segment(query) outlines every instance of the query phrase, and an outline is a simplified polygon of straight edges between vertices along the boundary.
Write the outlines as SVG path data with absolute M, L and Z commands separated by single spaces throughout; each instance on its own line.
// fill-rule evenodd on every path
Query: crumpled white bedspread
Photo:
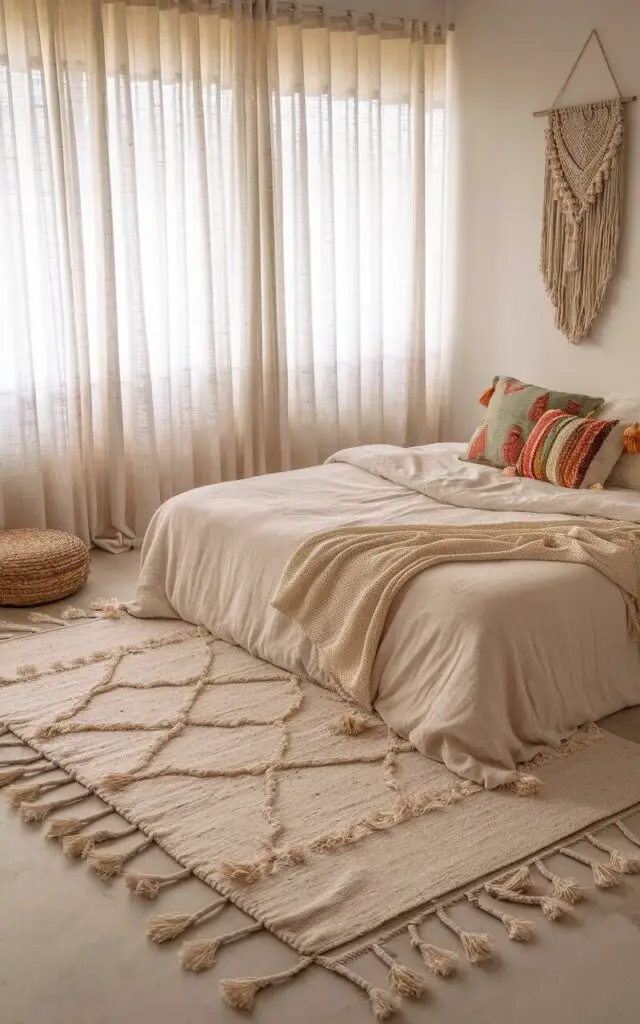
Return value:
M 441 760 L 452 770 L 490 788 L 511 780 L 517 765 L 571 734 L 578 726 L 640 701 L 640 647 L 628 635 L 625 604 L 619 589 L 590 566 L 541 562 L 501 562 L 440 565 L 413 578 L 393 601 L 373 668 L 371 686 L 376 708 L 388 725 L 427 755 Z M 217 635 L 278 666 L 332 686 L 318 664 L 318 655 L 299 627 L 270 606 L 283 569 L 300 542 L 312 534 L 347 525 L 460 524 L 552 519 L 579 515 L 640 522 L 640 497 L 629 491 L 568 491 L 535 481 L 505 477 L 496 469 L 458 461 L 464 446 L 443 444 L 405 450 L 379 444 L 337 452 L 325 466 L 200 488 L 171 499 L 156 512 L 144 540 L 137 598 L 130 610 L 139 616 L 170 616 L 202 624 Z

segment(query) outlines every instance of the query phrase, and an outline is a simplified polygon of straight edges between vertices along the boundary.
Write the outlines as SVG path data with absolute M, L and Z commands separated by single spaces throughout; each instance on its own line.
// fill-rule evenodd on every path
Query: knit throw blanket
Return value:
M 369 708 L 376 696 L 370 692 L 371 673 L 390 605 L 403 586 L 417 574 L 442 563 L 516 560 L 571 562 L 593 567 L 619 587 L 627 605 L 630 634 L 640 640 L 640 527 L 628 524 L 580 521 L 574 524 L 548 522 L 533 525 L 522 522 L 469 526 L 353 527 L 313 535 L 302 543 L 286 565 L 272 605 L 283 614 L 297 621 L 317 650 L 322 667 L 350 699 Z

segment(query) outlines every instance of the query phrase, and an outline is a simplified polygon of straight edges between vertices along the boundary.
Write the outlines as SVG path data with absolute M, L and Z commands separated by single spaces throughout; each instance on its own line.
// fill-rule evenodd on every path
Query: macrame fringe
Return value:
M 585 837 L 596 849 L 609 854 L 609 867 L 615 872 L 619 874 L 635 874 L 640 873 L 640 857 L 624 853 L 624 852 L 605 843 L 592 833 L 586 833 Z
M 47 613 L 39 612 L 30 612 L 27 617 L 30 622 L 35 623 L 39 623 L 52 625 L 65 626 L 68 624 L 65 620 L 60 617 L 53 616 Z
M 476 893 L 467 893 L 467 900 L 477 909 L 491 916 L 500 921 L 504 926 L 510 940 L 524 942 L 530 941 L 534 936 L 535 932 L 535 928 L 532 922 L 528 920 L 519 918 L 514 918 L 501 911 L 482 902 Z
M 0 788 L 6 787 L 23 778 L 37 777 L 38 775 L 57 770 L 56 765 L 46 765 L 42 767 L 20 768 L 14 768 L 4 772 L 0 772 Z
M 551 883 L 551 888 L 550 895 L 567 904 L 574 905 L 580 902 L 585 898 L 586 892 L 584 888 L 574 878 L 559 876 L 550 871 L 542 861 L 537 859 L 534 863 L 540 873 L 545 879 Z
M 524 893 L 530 890 L 532 884 L 531 871 L 529 866 L 525 864 L 520 866 L 516 871 L 506 876 L 496 879 L 496 884 L 499 884 L 502 888 L 511 890 L 515 892 Z
M 113 854 L 98 852 L 92 850 L 88 853 L 86 858 L 89 865 L 99 876 L 103 881 L 109 881 L 114 877 L 121 874 L 123 866 L 130 860 L 153 845 L 153 840 L 148 838 L 142 840 L 131 849 L 125 852 Z
M 367 980 L 356 974 L 340 962 L 332 962 L 325 958 L 317 958 L 317 962 L 331 971 L 351 982 L 367 994 L 374 1016 L 378 1020 L 385 1020 L 399 1011 L 401 1007 L 400 999 L 392 993 L 371 985 Z
M 639 847 L 640 847 L 640 838 L 633 832 L 629 829 L 625 822 L 618 818 L 615 823 L 617 827 L 621 832 L 630 842 Z
M 197 973 L 210 969 L 214 965 L 218 953 L 223 946 L 232 944 L 245 938 L 255 933 L 263 930 L 263 926 L 258 922 L 253 923 L 212 939 L 200 939 L 188 940 L 183 943 L 180 952 L 180 960 L 184 969 Z
M 560 920 L 569 907 L 560 900 L 553 896 L 543 896 L 519 893 L 510 889 L 488 883 L 484 887 L 487 893 L 498 900 L 529 906 L 537 906 L 548 920 L 555 921 Z
M 593 876 L 594 884 L 598 888 L 605 889 L 615 887 L 619 884 L 619 874 L 612 868 L 596 860 L 593 860 L 568 847 L 563 847 L 558 851 L 568 857 L 591 868 Z
M 459 961 L 459 957 L 457 953 L 422 940 L 415 924 L 408 924 L 408 932 L 411 946 L 419 952 L 427 969 L 437 976 L 448 977 L 456 971 Z
M 131 872 L 125 872 L 124 878 L 127 888 L 136 896 L 150 900 L 155 899 L 161 890 L 173 886 L 190 877 L 192 873 L 188 868 L 169 875 L 165 875 Z
M 402 998 L 418 999 L 422 997 L 427 989 L 426 979 L 416 972 L 401 964 L 380 944 L 374 944 L 371 951 L 389 968 L 388 979 L 389 987 L 394 994 Z
M 228 904 L 228 900 L 223 897 L 214 901 L 198 911 L 190 914 L 182 913 L 174 913 L 162 915 L 157 915 L 149 919 L 147 930 L 147 935 L 153 942 L 160 944 L 175 939 L 195 925 L 218 914 Z
M 576 183 L 570 184 L 565 175 L 565 165 L 570 161 L 575 168 L 575 151 L 584 136 L 586 146 L 591 141 L 588 135 L 599 131 L 602 122 L 593 115 L 585 128 L 584 106 L 573 110 L 551 110 L 546 135 L 546 159 L 540 267 L 548 295 L 554 307 L 556 327 L 574 344 L 588 335 L 593 322 L 601 310 L 608 285 L 616 265 L 622 205 L 624 115 L 621 101 L 596 104 L 600 111 L 609 109 L 611 126 L 608 144 L 600 158 L 601 162 L 587 187 L 576 193 Z M 576 117 L 576 131 L 570 126 Z M 594 153 L 589 153 L 590 162 L 594 161 Z
M 97 598 L 89 603 L 90 609 L 100 613 L 100 617 L 110 619 L 119 619 L 127 616 L 127 604 L 121 601 L 117 598 L 103 599 L 105 598 Z
M 33 783 L 29 785 L 16 786 L 12 786 L 8 791 L 11 807 L 15 809 L 20 807 L 22 803 L 34 800 L 50 791 L 72 784 L 72 780 L 64 779 L 66 780 L 40 783 Z
M 51 813 L 61 808 L 71 806 L 81 801 L 86 800 L 88 794 L 83 794 L 74 797 L 41 804 L 24 802 L 20 805 L 19 810 L 20 815 L 25 823 L 32 824 L 40 823 Z
M 36 627 L 22 624 L 12 623 L 3 619 L 0 623 L 0 631 L 8 633 L 37 633 L 38 631 Z
M 441 922 L 459 938 L 465 957 L 470 963 L 478 965 L 484 963 L 492 958 L 494 947 L 494 940 L 487 933 L 473 933 L 464 930 L 450 917 L 444 909 L 440 908 L 435 911 L 435 915 Z
M 93 833 L 85 834 L 72 834 L 62 837 L 62 850 L 70 859 L 87 859 L 97 845 L 124 838 L 139 831 L 134 825 L 120 830 L 99 830 Z
M 248 1011 L 252 1009 L 256 995 L 262 990 L 271 986 L 280 985 L 289 981 L 302 971 L 309 967 L 314 960 L 307 957 L 300 960 L 291 969 L 267 976 L 220 980 L 219 991 L 225 1003 L 234 1009 Z
M 83 818 L 55 818 L 50 821 L 48 830 L 46 834 L 47 838 L 52 839 L 59 839 L 79 833 L 83 828 L 101 819 L 114 813 L 110 807 L 87 816 Z

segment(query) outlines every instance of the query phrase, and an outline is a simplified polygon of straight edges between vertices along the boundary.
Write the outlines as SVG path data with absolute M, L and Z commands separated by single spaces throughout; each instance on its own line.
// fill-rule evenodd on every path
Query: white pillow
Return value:
M 604 403 L 592 415 L 597 419 L 618 419 L 633 423 L 640 423 L 640 395 L 627 395 L 619 393 L 613 393 L 606 398 Z M 607 488 L 623 488 L 640 491 L 640 454 L 634 454 L 623 452 L 606 482 Z

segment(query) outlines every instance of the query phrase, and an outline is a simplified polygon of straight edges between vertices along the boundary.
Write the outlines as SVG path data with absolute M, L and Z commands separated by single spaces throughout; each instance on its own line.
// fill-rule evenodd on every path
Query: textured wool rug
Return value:
M 6 643 L 0 657 L 0 782 L 27 823 L 43 822 L 69 855 L 83 857 L 105 880 L 123 874 L 131 892 L 152 899 L 194 874 L 216 891 L 213 899 L 196 914 L 155 916 L 148 933 L 157 942 L 173 940 L 234 903 L 253 919 L 245 926 L 209 939 L 190 938 L 182 944 L 182 965 L 193 971 L 211 967 L 222 947 L 266 927 L 300 955 L 291 969 L 269 977 L 223 980 L 220 991 L 230 1005 L 248 1010 L 260 989 L 289 980 L 314 962 L 345 977 L 368 993 L 375 1016 L 382 1019 L 398 1009 L 398 997 L 418 997 L 425 988 L 424 976 L 392 956 L 384 942 L 406 933 L 427 969 L 443 976 L 453 972 L 459 951 L 474 964 L 492 957 L 490 937 L 463 929 L 456 907 L 463 900 L 503 923 L 510 939 L 525 941 L 533 935 L 533 922 L 511 915 L 523 909 L 555 920 L 581 898 L 582 890 L 572 879 L 551 872 L 542 857 L 561 851 L 569 871 L 572 860 L 590 866 L 595 887 L 608 887 L 640 869 L 639 840 L 622 820 L 640 801 L 640 746 L 591 728 L 523 770 L 515 790 L 486 791 L 420 755 L 373 716 L 362 716 L 338 696 L 270 666 L 192 626 L 160 621 L 141 621 L 124 617 L 116 621 L 99 620 Z M 176 871 L 166 876 L 137 872 L 135 861 L 154 841 L 177 861 Z M 368 950 L 388 967 L 390 992 L 375 988 L 351 967 Z M 429 918 L 436 917 L 451 933 L 453 949 L 445 949 L 428 941 Z M 132 827 L 113 831 L 101 821 L 116 809 Z M 130 847 L 109 853 L 110 844 L 129 833 Z M 98 795 L 107 806 L 87 813 Z

